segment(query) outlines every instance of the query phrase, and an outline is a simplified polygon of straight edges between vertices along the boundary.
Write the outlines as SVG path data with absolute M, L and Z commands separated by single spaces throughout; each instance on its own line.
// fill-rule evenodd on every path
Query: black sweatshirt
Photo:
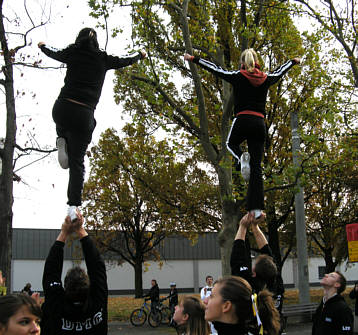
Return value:
M 317 309 L 313 319 L 312 335 L 349 335 L 353 333 L 353 315 L 351 310 L 341 295 L 338 294 L 328 299 L 324 305 L 323 300 Z
M 88 274 L 90 281 L 90 288 L 88 302 L 84 307 L 76 305 L 66 299 L 64 289 L 62 285 L 61 278 L 63 264 L 64 242 L 56 241 L 51 248 L 45 264 L 43 278 L 43 287 L 45 295 L 45 301 L 42 307 L 44 315 L 41 324 L 41 334 L 47 335 L 78 334 L 94 334 L 103 335 L 107 334 L 107 308 L 108 294 L 106 270 L 104 262 L 90 237 L 86 235 L 81 241 L 83 251 Z
M 255 293 L 259 293 L 267 284 L 267 289 L 273 293 L 273 298 L 275 302 L 275 306 L 280 313 L 282 309 L 284 288 L 282 278 L 280 274 L 277 275 L 274 282 L 270 283 L 264 282 L 258 278 L 252 276 L 252 267 L 251 252 L 249 243 L 241 239 L 239 239 L 234 241 L 231 256 L 230 263 L 231 267 L 232 275 L 241 277 L 248 281 L 252 287 L 252 288 Z M 265 244 L 259 251 L 260 254 L 265 254 L 271 257 L 273 256 L 272 251 L 268 244 Z
M 95 109 L 100 97 L 102 88 L 104 82 L 106 71 L 110 69 L 117 69 L 128 66 L 138 61 L 143 56 L 139 52 L 135 54 L 122 57 L 108 55 L 105 51 L 97 51 L 80 48 L 74 44 L 64 49 L 60 50 L 45 46 L 41 46 L 41 50 L 48 56 L 67 65 L 67 72 L 64 80 L 65 84 L 61 90 L 59 98 L 69 98 L 83 103 Z
M 257 66 L 252 73 L 242 69 L 241 70 L 229 71 L 225 70 L 213 63 L 198 57 L 194 57 L 193 62 L 199 65 L 224 80 L 232 84 L 234 97 L 234 115 L 242 111 L 254 111 L 266 115 L 265 108 L 267 93 L 270 86 L 274 84 L 296 64 L 295 60 L 290 60 L 271 73 L 266 74 L 266 73 L 261 72 Z

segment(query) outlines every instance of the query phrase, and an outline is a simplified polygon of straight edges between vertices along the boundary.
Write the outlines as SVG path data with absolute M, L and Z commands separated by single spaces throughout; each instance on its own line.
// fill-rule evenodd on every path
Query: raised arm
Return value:
M 131 65 L 135 63 L 139 60 L 144 59 L 146 56 L 145 50 L 144 52 L 143 50 L 136 53 L 120 57 L 116 56 L 107 55 L 107 69 L 117 69 Z
M 262 249 L 264 246 L 268 244 L 268 242 L 265 236 L 261 230 L 259 226 L 259 224 L 265 223 L 264 222 L 266 217 L 264 213 L 260 216 L 260 218 L 252 220 L 252 226 L 251 224 L 252 230 L 254 237 L 257 244 L 258 249 Z
M 294 59 L 287 61 L 287 62 L 276 69 L 271 73 L 268 73 L 267 78 L 268 82 L 269 80 L 270 85 L 272 85 L 279 81 L 292 67 L 298 64 L 300 64 L 301 61 L 300 58 L 294 58 Z
M 52 47 L 48 46 L 43 42 L 39 42 L 38 45 L 38 46 L 44 54 L 51 58 L 61 62 L 66 63 L 68 58 L 69 50 L 69 48 L 61 49 L 56 49 Z
M 189 61 L 191 61 L 217 76 L 224 80 L 230 82 L 228 83 L 232 83 L 235 81 L 235 77 L 239 74 L 240 70 L 232 71 L 225 70 L 213 63 L 199 57 L 195 57 L 191 55 L 187 54 L 184 55 L 184 60 Z

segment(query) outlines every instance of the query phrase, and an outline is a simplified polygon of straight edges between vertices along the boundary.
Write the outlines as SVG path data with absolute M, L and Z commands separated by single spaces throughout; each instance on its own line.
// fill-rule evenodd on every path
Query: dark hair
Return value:
M 235 314 L 239 325 L 246 329 L 253 327 L 257 328 L 257 322 L 255 316 L 254 318 L 252 303 L 252 289 L 249 283 L 244 279 L 240 277 L 230 276 L 231 277 L 222 278 L 217 281 L 216 284 L 220 284 L 220 294 L 224 301 L 230 301 L 233 305 Z M 263 325 L 264 330 L 271 335 L 277 335 L 280 328 L 279 314 L 273 303 L 272 295 L 269 291 L 265 290 L 259 293 L 257 297 L 257 304 L 259 315 Z
M 97 38 L 97 34 L 95 30 L 91 28 L 83 28 L 78 34 L 76 39 L 75 41 L 75 45 L 80 48 L 92 50 L 97 51 L 99 50 L 99 46 Z
M 0 299 L 0 328 L 2 326 L 6 327 L 10 318 L 20 310 L 24 305 L 29 309 L 30 313 L 36 316 L 41 319 L 42 315 L 41 307 L 37 304 L 35 300 L 26 294 L 9 294 L 11 295 L 1 296 Z
M 82 268 L 78 267 L 74 267 L 68 271 L 65 278 L 64 283 L 65 294 L 66 298 L 72 302 L 80 302 L 84 303 L 87 300 L 89 291 L 90 284 L 88 275 L 86 273 Z
M 337 288 L 337 293 L 339 294 L 345 291 L 346 287 L 346 279 L 342 273 L 338 271 L 335 271 L 336 275 L 337 273 L 339 278 L 338 282 L 340 283 L 340 287 Z
M 270 286 L 274 281 L 277 275 L 277 267 L 272 257 L 271 257 L 267 255 L 263 254 L 257 257 L 255 261 L 255 271 L 257 279 L 258 280 L 262 283 L 261 288 L 262 288 L 266 285 Z
M 156 279 L 152 279 L 152 281 L 154 281 L 157 286 L 157 280 Z
M 206 282 L 208 278 L 214 279 L 213 278 L 211 275 L 207 275 L 206 278 Z
M 185 324 L 178 327 L 180 331 L 184 331 L 186 334 L 197 335 L 209 335 L 210 331 L 209 325 L 205 318 L 205 307 L 201 301 L 197 297 L 193 296 L 188 296 L 181 298 L 180 303 L 183 307 L 183 314 L 188 314 L 189 318 Z

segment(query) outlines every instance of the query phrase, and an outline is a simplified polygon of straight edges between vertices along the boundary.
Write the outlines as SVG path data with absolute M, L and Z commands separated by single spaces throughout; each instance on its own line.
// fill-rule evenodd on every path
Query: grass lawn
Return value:
M 129 318 L 132 311 L 136 308 L 140 307 L 143 303 L 143 299 L 136 299 L 132 297 L 109 297 L 108 308 L 108 315 L 109 321 L 122 321 L 129 322 Z M 298 304 L 298 290 L 286 290 L 285 295 L 284 304 Z M 320 302 L 322 298 L 323 294 L 323 289 L 318 288 L 316 289 L 311 289 L 310 292 L 311 302 Z M 353 308 L 353 300 L 348 297 L 348 295 L 352 288 L 348 288 L 343 294 L 348 304 Z M 179 298 L 183 295 L 179 295 Z M 199 294 L 196 295 L 199 297 Z

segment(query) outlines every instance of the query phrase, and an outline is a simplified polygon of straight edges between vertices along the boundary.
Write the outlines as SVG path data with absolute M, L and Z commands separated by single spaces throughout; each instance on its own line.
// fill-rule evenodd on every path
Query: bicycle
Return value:
M 144 301 L 141 307 L 133 310 L 130 316 L 130 321 L 133 326 L 141 326 L 144 324 L 147 319 L 149 324 L 152 328 L 157 327 L 161 324 L 162 320 L 162 315 L 161 311 L 157 306 L 157 310 L 155 314 L 150 308 L 149 304 L 146 302 L 151 299 L 144 299 Z
M 161 324 L 169 325 L 171 321 L 172 317 L 172 313 L 171 309 L 167 306 L 163 304 L 163 301 L 167 300 L 170 297 L 166 297 L 159 300 L 159 304 L 157 307 L 157 308 L 160 312 L 162 316 Z

